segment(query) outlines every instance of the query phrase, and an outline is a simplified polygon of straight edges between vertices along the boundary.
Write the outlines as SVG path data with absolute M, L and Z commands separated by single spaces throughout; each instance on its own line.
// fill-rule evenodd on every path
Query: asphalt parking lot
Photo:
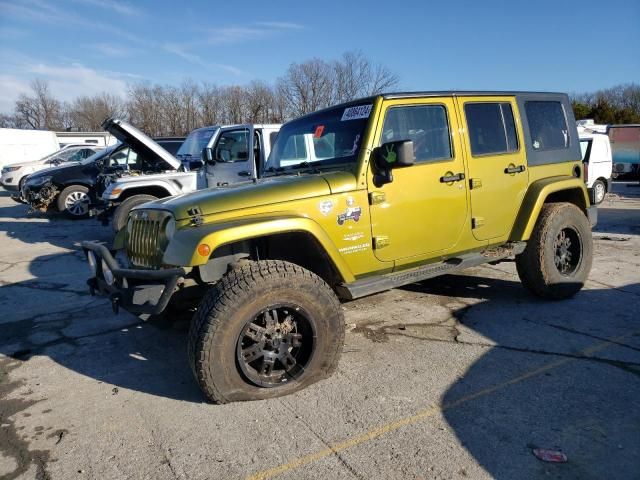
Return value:
M 344 304 L 348 331 L 339 368 L 334 376 L 297 394 L 274 400 L 217 406 L 205 403 L 186 362 L 186 336 L 189 318 L 159 318 L 144 322 L 125 312 L 114 316 L 106 300 L 89 296 L 85 285 L 88 269 L 76 242 L 87 239 L 110 240 L 110 229 L 95 222 L 25 215 L 28 207 L 15 203 L 0 189 L 0 478 L 75 479 L 154 479 L 301 478 L 360 479 L 494 478 L 631 479 L 640 476 L 640 188 L 618 184 L 599 209 L 599 223 L 595 230 L 595 259 L 587 287 L 572 300 L 545 303 L 531 296 L 519 284 L 513 263 L 475 268 L 462 275 L 446 276 Z M 543 463 L 531 453 L 535 447 L 564 451 L 567 463 Z

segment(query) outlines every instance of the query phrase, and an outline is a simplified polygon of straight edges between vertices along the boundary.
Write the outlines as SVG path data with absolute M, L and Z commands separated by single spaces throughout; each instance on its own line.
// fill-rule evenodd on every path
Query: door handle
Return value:
M 440 177 L 440 182 L 443 183 L 449 183 L 464 180 L 465 176 L 464 173 L 452 174 L 454 173 L 448 172 L 444 176 Z
M 507 174 L 511 174 L 520 173 L 525 171 L 525 167 L 526 166 L 522 165 L 517 166 L 511 165 L 506 168 L 505 167 L 504 173 Z
M 247 171 L 242 171 L 238 172 L 238 175 L 243 177 L 247 177 L 251 176 L 251 172 Z

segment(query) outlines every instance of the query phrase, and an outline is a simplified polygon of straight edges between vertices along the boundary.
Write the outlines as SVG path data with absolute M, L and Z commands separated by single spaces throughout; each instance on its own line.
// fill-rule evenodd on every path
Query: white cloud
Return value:
M 80 96 L 89 96 L 107 92 L 111 94 L 125 96 L 128 84 L 143 78 L 134 74 L 105 70 L 97 70 L 86 66 L 80 63 L 67 63 L 55 65 L 36 60 L 13 51 L 0 51 L 0 62 L 3 66 L 3 72 L 11 72 L 0 74 L 0 113 L 11 113 L 20 94 L 32 94 L 30 84 L 36 78 L 44 80 L 48 83 L 52 95 L 60 101 L 70 101 Z
M 95 44 L 92 44 L 87 47 L 102 55 L 115 58 L 122 58 L 129 57 L 133 56 L 142 52 L 142 50 L 125 46 L 106 43 L 99 43 Z
M 0 96 L 0 113 L 12 113 L 17 99 L 22 93 L 26 94 L 30 93 L 29 83 L 22 79 L 12 75 L 0 74 L 0 91 L 3 93 Z
M 226 71 L 235 75 L 244 75 L 245 72 L 233 66 L 214 62 L 208 62 L 198 55 L 187 51 L 184 47 L 176 44 L 167 43 L 162 46 L 164 50 L 177 56 L 191 63 L 210 69 L 218 69 Z
M 128 3 L 112 0 L 74 0 L 74 1 L 88 5 L 97 7 L 112 11 L 119 14 L 130 16 L 139 16 L 142 12 L 137 8 Z
M 127 89 L 127 80 L 128 76 L 113 72 L 98 71 L 80 64 L 74 64 L 67 66 L 54 66 L 40 63 L 25 66 L 30 78 L 41 78 L 48 81 L 53 95 L 60 100 L 69 101 L 80 96 L 98 94 L 104 92 L 116 95 L 124 96 Z

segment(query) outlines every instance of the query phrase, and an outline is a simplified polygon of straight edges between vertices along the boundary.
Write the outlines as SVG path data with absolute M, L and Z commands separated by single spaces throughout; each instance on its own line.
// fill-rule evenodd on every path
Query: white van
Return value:
M 65 131 L 63 132 L 55 132 L 60 148 L 72 144 L 88 144 L 103 147 L 108 147 L 117 143 L 117 139 L 108 132 L 73 132 Z
M 609 137 L 605 134 L 595 133 L 581 133 L 579 136 L 584 168 L 584 176 L 587 187 L 591 196 L 591 200 L 593 204 L 599 204 L 604 200 L 606 193 L 610 192 L 613 166 L 612 153 Z
M 60 149 L 59 142 L 55 132 L 39 130 L 32 130 L 0 128 L 0 169 L 6 165 L 37 160 L 42 158 Z

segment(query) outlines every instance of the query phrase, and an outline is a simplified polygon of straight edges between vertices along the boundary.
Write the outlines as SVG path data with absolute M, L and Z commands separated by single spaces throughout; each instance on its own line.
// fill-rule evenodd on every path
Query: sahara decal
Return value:
M 352 233 L 348 233 L 343 236 L 343 240 L 346 241 L 355 241 L 359 239 L 364 237 L 364 233 L 362 232 L 354 232 Z
M 348 254 L 355 253 L 363 251 L 368 250 L 370 246 L 370 243 L 363 243 L 365 244 L 361 244 L 340 248 L 339 251 L 342 254 Z
M 345 121 L 366 118 L 368 118 L 370 114 L 372 107 L 371 103 L 370 105 L 363 105 L 346 108 L 340 121 Z

